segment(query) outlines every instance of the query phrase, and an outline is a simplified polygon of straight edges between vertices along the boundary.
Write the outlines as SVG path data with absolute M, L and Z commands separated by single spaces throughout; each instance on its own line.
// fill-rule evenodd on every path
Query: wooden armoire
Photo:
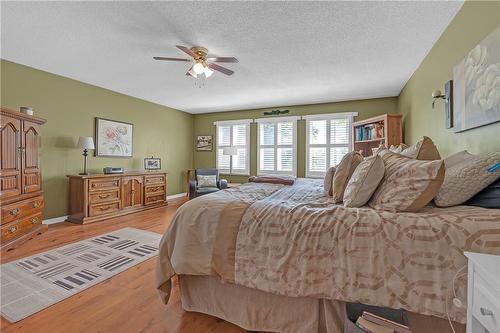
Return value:
M 1 244 L 2 250 L 13 248 L 25 241 L 30 239 L 35 235 L 47 230 L 47 226 L 42 225 L 42 210 L 44 203 L 39 155 L 40 126 L 45 123 L 43 119 L 1 107 L 0 112 L 0 210 Z

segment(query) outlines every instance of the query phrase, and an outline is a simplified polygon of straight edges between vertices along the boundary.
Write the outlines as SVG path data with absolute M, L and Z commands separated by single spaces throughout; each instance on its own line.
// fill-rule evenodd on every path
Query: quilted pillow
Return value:
M 384 176 L 385 168 L 383 160 L 380 156 L 377 155 L 367 158 L 358 165 L 350 179 L 346 187 L 343 199 L 344 206 L 349 207 L 361 207 L 367 203 L 379 184 L 383 177 Z
M 217 184 L 216 175 L 197 175 L 197 179 L 198 185 L 199 188 L 208 187 L 217 187 Z
M 441 158 L 436 146 L 434 144 L 432 140 L 428 137 L 424 136 L 422 140 L 419 141 L 415 144 L 403 150 L 401 154 L 414 159 L 421 160 L 440 160 Z
M 444 159 L 446 169 L 450 168 L 466 159 L 467 159 L 474 156 L 465 150 L 458 152 Z
M 347 154 L 343 157 L 341 161 L 336 167 L 335 173 L 332 182 L 332 193 L 333 201 L 336 203 L 342 202 L 346 186 L 351 176 L 357 167 L 361 162 L 363 160 L 363 156 L 358 152 L 353 151 Z
M 333 177 L 335 173 L 336 168 L 334 167 L 330 167 L 327 171 L 324 178 L 324 193 L 327 195 L 331 196 L 332 194 L 332 187 Z
M 500 177 L 500 171 L 490 172 L 488 170 L 491 166 L 500 161 L 500 152 L 496 152 L 480 156 L 473 155 L 447 168 L 444 182 L 435 199 L 435 204 L 440 207 L 448 207 L 462 204 L 486 187 L 495 181 Z
M 393 153 L 386 149 L 380 153 L 384 161 L 385 167 L 385 173 L 384 178 L 372 197 L 369 202 L 370 207 L 377 209 L 392 211 L 416 211 L 422 208 L 426 205 L 435 197 L 439 190 L 444 179 L 445 168 L 443 160 L 417 160 L 399 154 Z

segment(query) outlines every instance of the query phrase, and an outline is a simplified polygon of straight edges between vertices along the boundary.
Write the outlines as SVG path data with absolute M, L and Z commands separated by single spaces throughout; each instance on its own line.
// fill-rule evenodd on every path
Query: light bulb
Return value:
M 195 65 L 194 63 L 193 70 L 196 74 L 200 74 L 204 73 L 205 67 L 202 62 L 197 62 Z
M 213 70 L 211 70 L 208 66 L 204 68 L 204 73 L 206 77 L 207 78 L 208 78 L 213 74 Z
M 192 67 L 188 72 L 192 77 L 196 78 L 197 76 L 197 75 L 193 69 Z

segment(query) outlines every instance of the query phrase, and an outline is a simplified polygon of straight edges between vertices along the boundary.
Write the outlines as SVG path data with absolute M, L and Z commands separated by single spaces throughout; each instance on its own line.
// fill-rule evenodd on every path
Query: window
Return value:
M 352 131 L 351 126 L 353 117 L 358 113 L 338 113 L 336 114 L 328 114 L 304 116 L 303 119 L 306 119 L 306 177 L 323 177 L 327 169 L 338 164 L 346 153 L 352 150 Z
M 281 117 L 272 119 L 266 118 L 260 119 L 256 119 L 258 126 L 258 140 L 257 163 L 257 172 L 259 175 L 266 174 L 275 174 L 296 175 L 296 124 L 299 117 Z
M 230 157 L 232 160 L 232 174 L 237 175 L 250 175 L 250 152 L 249 148 L 250 136 L 250 131 L 249 124 L 253 121 L 248 119 L 246 120 L 224 121 L 220 121 L 213 123 L 216 127 L 216 163 L 220 173 L 225 174 L 230 174 Z M 223 153 L 225 147 L 235 147 L 238 154 L 234 156 L 224 155 Z

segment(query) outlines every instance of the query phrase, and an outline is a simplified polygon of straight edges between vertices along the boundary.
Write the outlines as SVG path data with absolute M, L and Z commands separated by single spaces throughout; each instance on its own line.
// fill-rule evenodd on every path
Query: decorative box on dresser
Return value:
M 44 204 L 40 162 L 39 158 L 40 128 L 46 121 L 43 119 L 1 107 L 0 112 L 0 208 L 1 242 L 2 251 L 13 248 L 36 235 L 47 230 L 47 226 L 42 224 L 42 211 Z
M 72 222 L 81 223 L 86 223 L 98 221 L 110 218 L 115 216 L 124 215 L 147 209 L 154 208 L 167 204 L 166 198 L 167 188 L 167 173 L 161 172 L 133 172 L 120 174 L 68 175 L 70 196 L 69 201 L 69 214 L 67 220 Z
M 500 332 L 500 256 L 494 255 L 466 252 L 465 255 L 468 259 L 468 276 L 467 299 L 467 324 L 466 329 L 467 333 L 489 333 Z

